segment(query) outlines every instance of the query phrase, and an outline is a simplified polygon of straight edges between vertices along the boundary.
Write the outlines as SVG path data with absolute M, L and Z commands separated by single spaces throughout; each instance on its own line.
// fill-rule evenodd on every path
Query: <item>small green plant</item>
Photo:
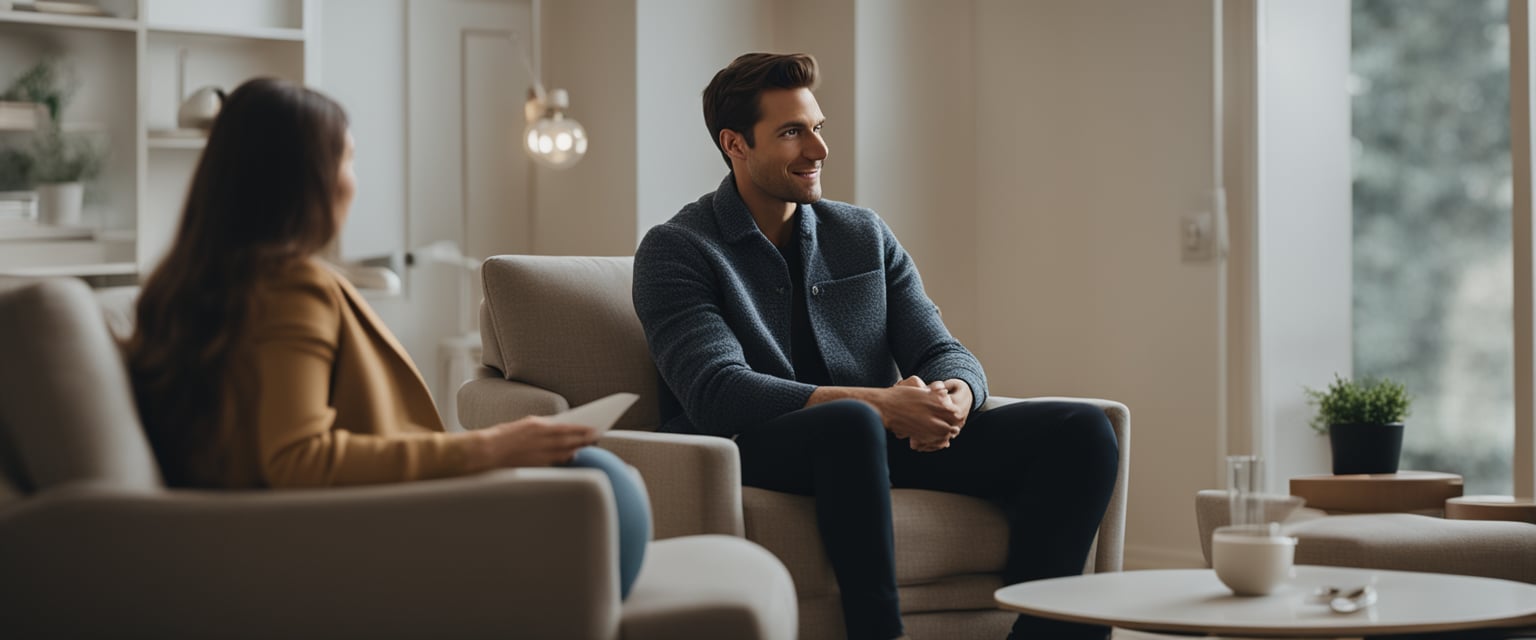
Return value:
M 1311 427 L 1320 434 L 1328 434 L 1329 425 L 1358 423 L 1371 424 L 1390 424 L 1400 422 L 1409 415 L 1412 396 L 1408 394 L 1403 384 L 1384 378 L 1378 380 L 1358 382 L 1342 378 L 1335 373 L 1335 380 L 1324 391 L 1303 388 L 1309 404 L 1317 409 L 1310 423 Z
M 75 84 L 66 66 L 56 59 L 49 58 L 41 61 L 18 76 L 0 97 L 0 99 L 38 103 L 44 105 L 49 115 L 49 121 L 33 134 L 29 143 L 17 147 L 0 150 L 0 183 L 11 189 L 28 188 L 40 184 L 79 182 L 94 178 L 100 173 L 106 156 L 105 146 L 79 133 L 66 133 L 62 127 L 62 115 L 74 92 Z
M 55 130 L 39 134 L 31 149 L 34 162 L 31 173 L 32 180 L 37 184 L 80 182 L 96 177 L 101 169 L 105 154 L 101 148 L 83 135 L 69 134 Z
M 33 186 L 32 177 L 35 161 L 31 155 L 18 149 L 0 147 L 0 192 L 28 190 Z
M 73 93 L 73 82 L 66 79 L 65 74 L 57 60 L 50 58 L 41 61 L 17 77 L 0 98 L 4 100 L 31 102 L 44 105 L 48 112 L 51 120 L 56 126 Z

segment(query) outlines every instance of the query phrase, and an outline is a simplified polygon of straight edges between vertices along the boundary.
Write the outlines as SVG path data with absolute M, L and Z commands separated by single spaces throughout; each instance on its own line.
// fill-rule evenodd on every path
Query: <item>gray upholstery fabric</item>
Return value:
M 737 453 L 733 442 L 723 439 L 703 439 L 675 434 L 614 429 L 603 436 L 598 445 L 612 451 L 638 470 L 646 480 L 653 512 L 654 533 L 657 539 L 699 534 L 743 535 Z M 503 379 L 488 366 L 481 376 L 464 384 L 458 392 L 460 422 L 468 429 L 478 429 L 527 415 L 546 415 L 565 410 L 569 406 L 564 397 L 542 388 Z
M 508 469 L 469 477 L 353 488 L 280 491 L 181 491 L 162 488 L 136 415 L 122 361 L 90 290 L 77 280 L 0 281 L 0 440 L 8 470 L 27 482 L 28 492 L 0 509 L 0 637 L 306 638 L 579 638 L 738 637 L 789 640 L 795 636 L 794 590 L 785 570 L 766 551 L 744 540 L 681 539 L 648 558 L 630 600 L 649 604 L 629 620 L 618 599 L 617 528 L 610 485 L 599 471 L 578 469 Z M 132 305 L 131 291 L 101 297 L 103 305 Z M 730 571 L 698 576 L 697 557 Z
M 1303 522 L 1287 528 L 1287 533 L 1298 538 L 1296 558 L 1299 563 L 1458 574 L 1497 578 L 1536 583 L 1536 525 L 1521 522 L 1448 520 L 1416 514 L 1390 513 L 1329 516 Z
M 62 489 L 0 513 L 0 562 L 8 577 L 0 583 L 0 602 L 7 603 L 6 634 L 16 637 L 155 637 L 159 638 L 530 637 L 615 638 L 619 621 L 612 494 L 602 474 L 591 470 L 537 470 L 501 471 L 488 476 L 351 489 L 277 492 L 173 492 L 139 495 Z
M 892 501 L 897 561 L 897 583 L 902 587 L 903 609 L 908 610 L 906 586 L 923 584 L 958 575 L 996 573 L 1002 570 L 1006 557 L 1008 525 L 1000 509 L 981 499 L 923 490 L 893 490 Z M 778 555 L 788 567 L 803 598 L 837 593 L 836 583 L 816 529 L 813 498 L 748 487 L 742 489 L 747 536 Z M 981 606 L 992 602 L 989 591 Z
M 1417 514 L 1393 513 L 1324 516 L 1307 512 L 1302 518 L 1290 517 L 1282 531 L 1297 538 L 1296 563 L 1456 574 L 1498 578 L 1536 583 L 1536 525 L 1521 522 L 1450 520 Z M 1226 491 L 1204 490 L 1197 495 L 1197 519 L 1208 566 L 1210 533 L 1228 521 Z M 1303 500 L 1293 496 L 1272 497 L 1270 516 L 1282 520 L 1299 508 Z
M 505 378 L 547 389 L 565 398 L 574 407 L 620 390 L 638 393 L 641 397 L 619 422 L 616 428 L 654 430 L 657 425 L 657 374 L 649 356 L 641 326 L 630 301 L 632 257 L 604 257 L 499 256 L 488 259 L 482 267 L 487 322 L 481 324 L 486 364 L 502 372 Z M 558 327 L 560 340 L 549 339 Z
M 699 534 L 719 534 L 742 536 L 744 531 L 739 461 L 735 443 L 722 439 L 704 443 L 687 435 L 614 430 L 601 437 L 599 446 L 612 452 L 636 467 L 646 479 L 652 505 L 655 536 L 660 539 Z
M 658 379 L 632 308 L 628 309 L 630 259 L 622 258 L 499 256 L 487 260 L 483 272 L 487 296 L 482 327 L 486 348 L 485 363 L 516 383 L 482 377 L 465 385 L 458 395 L 460 416 L 479 416 L 480 423 L 465 419 L 471 428 L 517 417 L 504 414 L 508 407 L 553 403 L 529 386 L 564 397 L 563 388 L 581 394 L 567 399 L 572 406 L 616 391 L 637 391 L 648 405 L 643 416 L 632 410 L 621 427 L 653 429 L 658 417 L 654 401 Z M 718 437 L 671 434 L 648 434 L 614 431 L 600 443 L 639 469 L 650 487 L 658 539 L 687 534 L 740 532 L 773 552 L 787 566 L 800 596 L 800 640 L 841 638 L 843 633 L 835 580 L 826 562 L 814 520 L 811 498 L 740 487 L 740 467 L 733 441 Z M 892 491 L 901 601 L 909 629 L 918 637 L 991 638 L 1004 636 L 1013 616 L 997 610 L 990 594 L 1000 586 L 1008 529 L 1001 510 L 985 501 L 958 495 L 904 489 Z M 1130 446 L 1130 415 L 1123 403 L 1074 397 L 1104 409 L 1120 442 L 1120 474 L 1087 568 L 1098 571 L 1121 570 Z M 1010 403 L 1060 399 L 1046 398 L 1023 400 L 993 396 L 983 405 L 983 410 Z M 597 310 L 573 315 L 572 309 Z
M 651 545 L 645 565 L 623 610 L 622 627 L 624 640 L 641 640 L 681 638 L 727 638 L 743 640 L 765 640 L 795 637 L 798 622 L 793 586 L 789 574 L 770 552 L 737 537 L 709 535 L 664 540 Z M 738 576 L 755 576 L 750 582 Z M 761 612 L 776 612 L 766 617 Z
M 466 382 L 458 391 L 458 416 L 460 424 L 467 429 L 479 429 L 529 415 L 549 415 L 567 410 L 571 407 L 565 397 L 543 388 L 502 378 L 500 372 L 489 367 L 481 366 L 477 372 L 476 377 Z M 481 401 L 464 401 L 466 395 Z
M 36 280 L 0 278 L 0 360 L 0 458 L 13 482 L 25 493 L 78 483 L 105 485 L 121 491 L 152 491 L 161 486 L 158 469 L 139 425 L 127 372 L 89 288 L 77 279 Z

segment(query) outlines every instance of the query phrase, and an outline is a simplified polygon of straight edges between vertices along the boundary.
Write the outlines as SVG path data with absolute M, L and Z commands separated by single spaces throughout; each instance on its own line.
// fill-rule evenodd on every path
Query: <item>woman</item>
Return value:
M 336 238 L 356 191 L 346 114 L 337 103 L 316 92 L 281 80 L 255 79 L 231 92 L 212 128 L 192 182 L 174 244 L 142 289 L 129 361 L 142 418 L 167 482 L 174 486 L 237 488 L 331 486 L 395 482 L 464 475 L 502 467 L 566 465 L 601 469 L 610 478 L 619 510 L 621 591 L 626 597 L 639 569 L 650 530 L 648 503 L 628 467 L 608 452 L 591 447 L 597 437 L 592 429 L 531 417 L 467 433 L 446 433 L 425 385 L 411 360 L 353 287 L 315 257 Z

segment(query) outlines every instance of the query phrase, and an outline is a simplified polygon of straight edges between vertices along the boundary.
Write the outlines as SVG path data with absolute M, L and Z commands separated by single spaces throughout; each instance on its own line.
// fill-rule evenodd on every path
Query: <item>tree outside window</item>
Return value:
M 1406 432 L 1402 468 L 1461 473 L 1468 493 L 1509 494 L 1512 487 L 1513 404 L 1510 114 L 1509 97 L 1509 33 L 1505 0 L 1353 0 L 1351 74 L 1353 153 L 1353 320 L 1354 366 L 1356 376 L 1388 376 L 1405 383 L 1416 398 Z

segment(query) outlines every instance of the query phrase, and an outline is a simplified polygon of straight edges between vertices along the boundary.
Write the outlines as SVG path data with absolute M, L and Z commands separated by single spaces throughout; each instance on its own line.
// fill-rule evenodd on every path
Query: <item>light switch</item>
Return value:
M 1186 263 L 1206 262 L 1214 259 L 1216 242 L 1213 216 L 1209 211 L 1184 215 L 1179 222 L 1179 238 L 1182 260 Z

